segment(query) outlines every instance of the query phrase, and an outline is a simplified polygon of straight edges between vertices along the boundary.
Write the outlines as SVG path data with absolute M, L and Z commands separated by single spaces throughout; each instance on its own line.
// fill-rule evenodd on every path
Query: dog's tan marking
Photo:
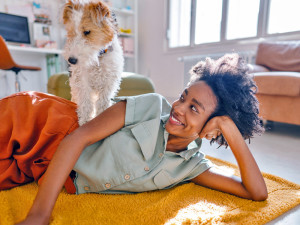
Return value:
M 99 3 L 95 3 L 87 5 L 84 9 L 80 27 L 82 33 L 82 35 L 84 31 L 90 31 L 90 34 L 85 36 L 83 35 L 85 39 L 86 39 L 88 43 L 93 43 L 94 46 L 103 46 L 111 42 L 114 36 L 115 30 L 112 28 L 111 23 L 111 15 L 108 8 L 104 3 L 100 2 Z

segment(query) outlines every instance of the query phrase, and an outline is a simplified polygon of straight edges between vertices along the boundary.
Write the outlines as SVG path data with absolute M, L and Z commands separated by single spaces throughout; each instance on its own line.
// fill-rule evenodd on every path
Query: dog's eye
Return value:
M 90 31 L 88 30 L 83 32 L 85 36 L 89 35 L 90 33 Z

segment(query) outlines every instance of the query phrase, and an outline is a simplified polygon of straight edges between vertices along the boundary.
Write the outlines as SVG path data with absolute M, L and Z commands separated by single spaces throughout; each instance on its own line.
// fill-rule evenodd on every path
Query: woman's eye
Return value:
M 192 105 L 191 108 L 193 111 L 198 112 L 198 111 L 195 106 Z
M 85 36 L 89 35 L 90 33 L 90 31 L 88 30 L 83 32 Z
M 179 101 L 183 101 L 184 99 L 183 95 L 181 95 L 179 99 L 181 100 Z

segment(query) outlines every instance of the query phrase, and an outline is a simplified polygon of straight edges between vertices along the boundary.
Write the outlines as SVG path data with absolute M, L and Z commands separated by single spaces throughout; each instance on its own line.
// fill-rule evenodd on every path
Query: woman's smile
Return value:
M 178 116 L 177 118 L 174 114 L 174 112 L 172 112 L 169 118 L 169 120 L 170 124 L 175 125 L 181 126 L 179 125 L 184 126 L 185 124 L 181 122 L 178 118 Z

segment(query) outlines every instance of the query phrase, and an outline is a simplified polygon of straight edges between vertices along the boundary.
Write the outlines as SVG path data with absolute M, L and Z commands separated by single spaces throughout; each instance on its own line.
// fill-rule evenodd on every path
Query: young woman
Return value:
M 254 95 L 256 86 L 248 74 L 242 61 L 237 55 L 227 55 L 215 61 L 210 59 L 199 63 L 191 70 L 192 78 L 188 86 L 171 107 L 161 95 L 151 94 L 132 97 L 122 97 L 117 99 L 118 102 L 91 121 L 70 133 L 74 128 L 72 120 L 67 118 L 68 124 L 62 136 L 71 133 L 60 142 L 61 138 L 52 137 L 46 142 L 50 144 L 58 139 L 60 143 L 52 158 L 52 149 L 50 155 L 51 161 L 40 185 L 38 193 L 25 221 L 19 224 L 47 224 L 50 218 L 52 210 L 63 185 L 67 187 L 67 192 L 85 193 L 89 192 L 108 193 L 129 193 L 169 188 L 179 183 L 189 181 L 244 198 L 260 201 L 267 199 L 267 189 L 260 171 L 244 140 L 262 132 L 262 128 L 258 116 L 258 104 Z M 229 176 L 223 172 L 215 169 L 199 150 L 199 143 L 202 138 L 217 142 L 221 145 L 229 146 L 237 161 L 240 171 L 241 177 Z M 32 162 L 41 163 L 48 151 L 47 148 Z M 55 128 L 60 127 L 61 122 L 51 121 Z M 13 176 L 7 176 L 4 183 L 9 184 L 8 180 Z M 68 108 L 73 107 L 72 103 L 65 102 Z M 71 172 L 73 179 L 66 183 L 66 179 L 70 177 Z M 72 109 L 64 115 L 72 115 Z M 18 150 L 23 146 L 15 144 Z M 40 179 L 41 174 L 36 176 L 35 180 Z M 4 189 L 2 184 L 0 179 L 0 188 Z M 15 173 L 9 170 L 6 174 Z M 28 148 L 26 154 L 31 152 Z

